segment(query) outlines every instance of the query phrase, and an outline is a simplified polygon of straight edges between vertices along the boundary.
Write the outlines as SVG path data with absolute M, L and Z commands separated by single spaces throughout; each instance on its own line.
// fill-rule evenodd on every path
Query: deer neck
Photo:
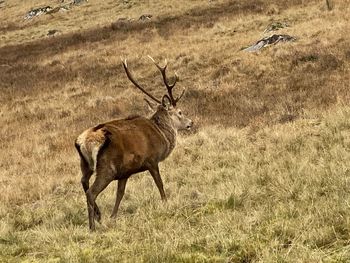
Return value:
M 170 117 L 167 113 L 165 114 L 162 112 L 156 112 L 151 118 L 152 121 L 158 129 L 163 137 L 165 141 L 167 146 L 165 152 L 165 157 L 166 157 L 171 153 L 174 148 L 176 144 L 176 141 L 177 131 L 173 125 L 173 123 Z

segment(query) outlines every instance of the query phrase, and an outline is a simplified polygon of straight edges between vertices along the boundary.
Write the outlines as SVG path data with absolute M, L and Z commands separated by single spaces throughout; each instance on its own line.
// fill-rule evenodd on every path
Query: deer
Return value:
M 86 196 L 88 213 L 89 227 L 90 231 L 95 231 L 95 220 L 101 224 L 101 213 L 99 208 L 96 203 L 96 199 L 101 192 L 113 181 L 118 180 L 115 204 L 110 218 L 116 218 L 120 204 L 125 192 L 126 184 L 131 175 L 143 172 L 148 171 L 152 177 L 160 193 L 161 200 L 165 201 L 167 200 L 159 170 L 159 163 L 165 160 L 171 153 L 175 147 L 177 134 L 179 130 L 190 130 L 193 125 L 193 121 L 185 116 L 179 108 L 177 108 L 177 104 L 184 94 L 185 88 L 178 97 L 174 98 L 173 89 L 178 80 L 176 72 L 174 82 L 170 84 L 166 75 L 167 63 L 165 59 L 165 66 L 160 66 L 154 59 L 150 57 L 160 72 L 167 92 L 162 96 L 161 100 L 152 95 L 136 81 L 130 71 L 126 60 L 122 61 L 123 67 L 128 78 L 135 87 L 155 102 L 155 105 L 145 98 L 145 100 L 154 111 L 150 117 L 134 116 L 121 119 L 112 120 L 98 125 L 88 129 L 81 133 L 75 141 L 75 146 L 80 157 L 80 166 L 82 174 L 81 183 Z M 89 181 L 92 175 L 95 175 L 95 180 L 89 188 Z

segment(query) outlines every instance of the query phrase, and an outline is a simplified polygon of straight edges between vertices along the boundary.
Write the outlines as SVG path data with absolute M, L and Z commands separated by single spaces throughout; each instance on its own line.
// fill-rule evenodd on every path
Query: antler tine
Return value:
M 149 54 L 148 56 L 152 61 L 155 65 L 161 72 L 166 70 L 167 66 L 167 61 L 165 58 L 165 65 L 166 66 L 162 67 L 158 64 L 157 63 Z
M 162 103 L 162 102 L 149 93 L 142 87 L 139 85 L 133 77 L 131 73 L 129 72 L 126 59 L 123 61 L 122 62 L 123 66 L 129 80 L 139 89 L 148 96 L 155 101 L 160 104 Z
M 185 92 L 185 89 L 183 89 L 180 95 L 181 96 L 179 96 L 174 100 L 177 102 L 181 99 Z
M 175 79 L 173 84 L 169 84 L 166 75 L 166 71 L 168 64 L 166 59 L 165 61 L 165 65 L 166 66 L 162 67 L 150 56 L 148 56 L 153 62 L 159 70 L 161 73 L 163 80 L 168 92 L 168 97 L 170 98 L 171 104 L 175 107 L 178 100 L 182 97 L 183 93 L 177 98 L 175 100 L 172 93 L 172 90 L 176 84 L 178 80 L 178 77 L 176 73 L 175 74 Z

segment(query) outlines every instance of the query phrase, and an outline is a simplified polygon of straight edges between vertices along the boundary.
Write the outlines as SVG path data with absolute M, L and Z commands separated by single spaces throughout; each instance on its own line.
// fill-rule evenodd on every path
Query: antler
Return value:
M 177 102 L 179 101 L 184 94 L 185 90 L 185 88 L 180 95 L 176 98 L 173 97 L 172 90 L 176 84 L 178 80 L 178 77 L 176 73 L 175 74 L 175 80 L 173 84 L 169 84 L 166 76 L 167 60 L 165 60 L 165 65 L 166 66 L 162 67 L 158 64 L 155 61 L 151 56 L 148 56 L 153 62 L 159 70 L 161 73 L 163 80 L 164 83 L 167 89 L 168 93 L 167 95 L 164 95 L 162 100 L 164 101 L 164 98 L 166 98 L 170 101 L 171 105 L 175 107 Z
M 162 104 L 162 102 L 149 93 L 142 87 L 137 83 L 129 71 L 128 68 L 126 58 L 123 62 L 122 60 L 123 66 L 124 68 L 128 78 L 135 86 L 148 96 L 155 101 L 160 104 Z

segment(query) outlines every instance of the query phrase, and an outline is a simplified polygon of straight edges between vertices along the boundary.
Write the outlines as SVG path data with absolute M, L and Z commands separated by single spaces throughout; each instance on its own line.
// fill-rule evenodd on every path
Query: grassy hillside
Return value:
M 13 0 L 0 9 L 4 15 L 0 30 L 0 147 L 2 154 L 0 161 L 0 262 L 306 262 L 346 262 L 350 260 L 350 190 L 348 181 L 350 162 L 350 115 L 349 98 L 350 68 L 349 1 L 333 1 L 334 9 L 328 12 L 324 1 L 275 0 L 213 1 L 112 1 L 108 2 L 90 1 L 66 12 L 40 16 L 28 21 L 23 20 L 24 14 L 33 7 L 44 5 L 58 6 L 60 1 L 21 1 Z M 159 74 L 148 58 L 148 53 L 158 60 L 169 59 L 169 75 L 175 71 L 180 77 L 179 86 L 188 88 L 180 108 L 196 122 L 193 131 L 181 134 L 175 151 L 160 167 L 169 201 L 163 205 L 151 177 L 146 173 L 133 176 L 129 181 L 118 218 L 114 221 L 108 218 L 114 204 L 116 186 L 113 182 L 97 199 L 104 220 L 95 233 L 88 232 L 86 201 L 80 182 L 79 160 L 73 145 L 75 137 L 86 128 L 113 118 L 120 118 L 133 114 L 149 115 L 141 94 L 128 82 L 120 62 L 120 57 L 126 58 L 136 78 L 153 93 L 159 96 L 164 92 Z M 290 26 L 277 32 L 290 34 L 298 38 L 297 42 L 274 45 L 257 53 L 247 53 L 239 50 L 261 38 L 266 27 L 273 21 L 286 21 Z M 144 21 L 137 20 L 141 14 L 153 14 L 152 19 Z M 60 30 L 58 35 L 49 38 L 46 33 L 52 29 Z

